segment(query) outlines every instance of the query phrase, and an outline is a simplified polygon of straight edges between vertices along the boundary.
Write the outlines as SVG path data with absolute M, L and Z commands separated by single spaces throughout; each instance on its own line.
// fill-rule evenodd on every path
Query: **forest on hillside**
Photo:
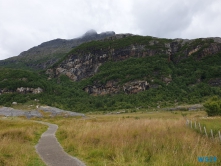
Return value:
M 135 108 L 139 107 L 146 108 L 150 108 L 174 106 L 176 104 L 190 104 L 201 103 L 205 101 L 209 98 L 215 95 L 221 95 L 221 91 L 220 86 L 213 86 L 210 82 L 214 79 L 220 78 L 221 64 L 221 55 L 217 54 L 218 55 L 204 57 L 200 60 L 196 60 L 193 56 L 183 60 L 178 63 L 168 62 L 167 56 L 162 55 L 140 58 L 130 58 L 126 60 L 117 62 L 109 61 L 100 66 L 98 73 L 91 77 L 78 82 L 73 82 L 65 75 L 48 80 L 44 72 L 34 72 L 23 70 L 19 70 L 4 68 L 0 68 L 0 90 L 6 89 L 10 93 L 2 93 L 0 97 L 0 105 L 7 106 L 11 106 L 12 102 L 27 103 L 37 98 L 41 104 L 57 107 L 63 109 L 80 112 L 97 111 L 107 111 L 119 109 Z M 110 94 L 103 96 L 94 96 L 90 95 L 84 91 L 84 87 L 95 82 L 99 82 L 103 84 L 109 80 L 115 80 L 120 84 L 122 84 L 132 80 L 145 80 L 150 83 L 159 85 L 157 88 L 151 88 L 137 94 L 125 94 L 123 91 L 118 94 Z M 43 93 L 37 94 L 28 93 L 22 94 L 15 91 L 19 87 L 30 87 L 35 88 L 39 87 L 43 89 Z M 165 76 L 171 76 L 172 80 L 169 84 L 166 83 L 161 79 Z

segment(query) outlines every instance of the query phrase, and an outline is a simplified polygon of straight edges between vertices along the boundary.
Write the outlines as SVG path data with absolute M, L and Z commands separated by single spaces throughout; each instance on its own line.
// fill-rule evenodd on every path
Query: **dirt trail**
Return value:
M 35 148 L 37 152 L 45 163 L 49 166 L 85 166 L 85 164 L 76 158 L 71 156 L 65 152 L 57 140 L 57 139 L 55 136 L 55 132 L 56 132 L 58 127 L 57 125 L 44 122 L 39 122 L 41 123 L 49 126 L 48 130 L 42 134 L 42 135 L 38 143 Z

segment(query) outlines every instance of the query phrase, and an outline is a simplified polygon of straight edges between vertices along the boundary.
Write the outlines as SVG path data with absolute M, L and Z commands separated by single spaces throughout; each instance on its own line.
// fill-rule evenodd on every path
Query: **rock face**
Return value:
M 16 90 L 17 93 L 21 93 L 24 94 L 29 93 L 38 94 L 43 93 L 43 89 L 39 87 L 37 88 L 22 87 L 18 88 Z M 0 89 L 0 94 L 7 93 L 14 93 L 15 91 L 10 90 L 6 89 Z
M 12 93 L 14 91 L 10 90 L 9 90 L 5 88 L 4 89 L 0 89 L 0 95 L 4 93 Z
M 21 87 L 19 88 L 17 88 L 16 92 L 21 93 L 29 93 L 38 94 L 43 92 L 43 89 L 39 87 L 37 88 L 36 89 L 27 87 L 28 88 Z
M 209 80 L 209 82 L 208 82 L 210 86 L 217 86 L 221 87 L 221 78 L 217 78 Z
M 126 83 L 123 87 L 124 92 L 128 94 L 134 94 L 139 92 L 144 91 L 148 89 L 149 89 L 150 85 L 149 87 L 149 83 L 146 82 L 148 81 L 134 81 L 132 82 Z
M 204 57 L 210 55 L 212 55 L 220 51 L 221 49 L 221 45 L 217 43 L 214 43 L 210 44 L 207 48 L 203 48 L 201 54 L 200 52 L 199 57 Z
M 110 45 L 104 48 L 93 46 L 85 50 L 77 50 L 69 55 L 69 56 L 55 68 L 49 69 L 45 72 L 48 74 L 49 78 L 58 77 L 61 75 L 65 75 L 69 77 L 72 81 L 79 81 L 83 79 L 88 78 L 94 75 L 99 71 L 99 67 L 104 63 L 108 61 L 122 61 L 131 57 L 135 58 L 159 55 L 168 56 L 168 61 L 172 61 L 174 63 L 179 63 L 179 61 L 188 57 L 189 56 L 194 56 L 195 59 L 198 60 L 206 56 L 213 55 L 221 51 L 221 39 L 219 38 L 193 39 L 195 40 L 177 39 L 172 40 L 164 39 L 164 40 L 152 37 L 147 44 L 140 44 L 134 43 L 130 45 L 123 47 L 115 47 Z M 90 94 L 97 95 L 111 94 L 118 93 L 121 91 L 123 91 L 128 94 L 135 93 L 145 90 L 149 88 L 158 88 L 158 85 L 150 85 L 146 82 L 137 82 L 126 84 L 120 87 L 117 83 L 112 80 L 104 85 L 94 83 L 94 85 L 89 85 L 83 89 Z M 130 34 L 119 34 L 106 38 L 103 42 L 107 42 L 109 41 L 114 42 L 128 37 L 132 37 L 136 38 L 137 36 Z M 162 81 L 168 84 L 173 80 L 171 76 L 162 77 Z M 93 31 L 91 31 L 85 35 L 94 36 L 98 35 Z
M 43 43 L 28 50 L 23 52 L 17 56 L 4 60 L 0 61 L 0 66 L 4 67 L 19 68 L 23 65 L 23 68 L 38 70 L 45 69 L 49 67 L 55 63 L 60 59 L 67 53 L 74 48 L 83 43 L 95 40 L 100 40 L 115 35 L 115 32 L 111 31 L 100 33 L 102 34 L 97 34 L 96 30 L 91 30 L 87 32 L 82 36 L 78 38 L 68 40 L 62 39 L 56 39 L 49 41 Z
M 127 94 L 134 94 L 149 89 L 149 83 L 146 82 L 148 81 L 134 81 L 126 83 L 122 86 L 118 85 L 116 81 L 108 81 L 105 85 L 97 84 L 92 86 L 90 85 L 84 88 L 85 91 L 90 94 L 94 95 L 98 95 L 115 94 L 121 92 L 121 91 Z
M 85 91 L 90 94 L 94 95 L 98 95 L 113 94 L 119 93 L 120 89 L 121 89 L 120 86 L 117 85 L 117 82 L 113 81 L 109 81 L 104 85 L 98 84 L 92 85 L 94 86 L 88 85 L 88 86 L 84 88 L 84 92 Z
M 50 78 L 58 76 L 62 74 L 66 75 L 71 79 L 74 81 L 78 81 L 92 76 L 96 73 L 98 72 L 98 68 L 105 62 L 109 60 L 118 61 L 127 59 L 130 57 L 139 57 L 152 56 L 158 53 L 160 53 L 160 51 L 150 50 L 146 50 L 145 51 L 144 46 L 140 45 L 136 46 L 135 45 L 122 49 L 111 49 L 111 48 L 107 50 L 93 50 L 93 52 L 87 53 L 72 54 L 55 69 L 50 69 L 46 71 L 46 74 L 48 74 Z
M 158 44 L 160 43 L 157 38 L 153 38 L 148 44 L 150 48 L 144 45 L 139 45 L 133 44 L 129 46 L 122 48 L 117 48 L 109 47 L 105 49 L 94 48 L 90 50 L 84 52 L 80 51 L 69 55 L 57 68 L 53 69 L 48 69 L 46 73 L 50 78 L 58 76 L 62 74 L 66 75 L 74 81 L 78 81 L 92 76 L 98 72 L 98 68 L 105 62 L 110 60 L 115 61 L 121 61 L 127 59 L 131 57 L 142 57 L 158 55 L 164 55 L 168 56 L 168 61 L 172 61 L 177 64 L 179 61 L 188 57 L 194 54 L 197 54 L 196 58 L 199 59 L 204 58 L 202 57 L 215 54 L 221 51 L 221 43 L 207 43 L 206 47 L 201 45 L 192 44 L 195 40 L 187 40 L 175 39 L 172 41 L 170 43 L 168 39 L 163 46 Z M 105 40 L 111 40 L 111 41 L 132 36 L 134 36 L 130 34 L 122 34 L 120 35 L 116 35 L 108 38 Z M 165 78 L 164 81 L 166 82 L 170 82 L 172 78 Z M 152 48 L 153 45 L 160 48 Z M 93 36 L 97 34 L 91 32 Z M 208 39 L 204 39 L 207 41 L 212 39 Z
M 172 78 L 170 74 L 168 77 L 163 77 L 162 80 L 167 84 L 169 84 L 172 80 Z

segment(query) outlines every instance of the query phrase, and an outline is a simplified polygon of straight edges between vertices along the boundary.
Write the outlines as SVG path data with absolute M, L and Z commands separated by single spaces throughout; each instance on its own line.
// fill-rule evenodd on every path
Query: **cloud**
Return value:
M 2 49 L 0 51 L 0 59 L 3 59 L 8 56 L 15 56 L 24 51 L 43 42 L 57 38 L 71 39 L 80 36 L 90 29 L 94 29 L 100 32 L 113 30 L 119 33 L 128 32 L 136 32 L 135 28 L 133 28 L 133 18 L 130 14 L 131 2 L 124 0 L 120 1 L 114 0 L 113 1 L 107 0 L 95 0 L 91 1 L 85 0 L 31 0 L 33 1 L 25 0 L 6 0 L 8 1 L 0 0 L 0 45 Z M 7 55 L 4 54 L 8 51 Z
M 217 19 L 217 17 L 220 18 L 220 10 L 218 10 L 218 6 L 220 6 L 220 2 L 217 0 L 213 0 L 209 1 L 205 0 L 179 0 L 181 1 L 173 0 L 163 0 L 155 2 L 148 0 L 145 1 L 141 0 L 137 0 L 136 2 L 134 1 L 133 15 L 136 15 L 136 22 L 141 33 L 147 35 L 159 37 L 177 38 L 180 37 L 186 38 L 207 37 L 213 34 L 220 35 L 220 31 L 216 27 L 221 27 L 220 23 Z
M 71 39 L 80 36 L 90 29 L 94 29 L 100 33 L 104 31 L 114 31 L 117 33 L 130 33 L 160 37 L 177 38 L 190 38 L 214 36 L 221 36 L 221 27 L 220 23 L 221 17 L 221 11 L 218 9 L 221 4 L 220 0 L 213 0 L 209 1 L 205 0 L 179 0 L 160 0 L 156 1 L 144 0 L 74 0 L 18 0 L 0 0 L 0 60 L 10 56 L 15 56 L 24 51 L 43 42 L 57 38 Z
M 7 51 L 0 47 L 0 55 L 1 59 L 5 59 L 9 57 L 10 55 Z
M 221 2 L 216 0 L 210 2 L 212 2 L 213 3 L 208 3 L 203 9 L 203 7 L 193 16 L 191 24 L 188 27 L 188 28 L 181 32 L 181 37 L 185 37 L 186 36 L 190 38 L 209 37 L 221 37 L 221 30 L 220 32 L 221 26 L 221 22 L 220 24 L 221 16 L 221 11 L 219 7 L 220 5 L 221 7 Z

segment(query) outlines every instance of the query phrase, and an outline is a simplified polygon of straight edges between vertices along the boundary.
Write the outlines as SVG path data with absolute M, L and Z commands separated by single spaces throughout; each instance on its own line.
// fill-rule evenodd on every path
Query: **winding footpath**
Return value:
M 76 158 L 71 156 L 65 152 L 57 140 L 55 133 L 57 131 L 58 127 L 57 125 L 44 122 L 38 122 L 46 125 L 49 126 L 48 130 L 42 134 L 42 135 L 38 143 L 35 148 L 37 152 L 41 158 L 45 163 L 48 166 L 85 166 L 85 164 Z

